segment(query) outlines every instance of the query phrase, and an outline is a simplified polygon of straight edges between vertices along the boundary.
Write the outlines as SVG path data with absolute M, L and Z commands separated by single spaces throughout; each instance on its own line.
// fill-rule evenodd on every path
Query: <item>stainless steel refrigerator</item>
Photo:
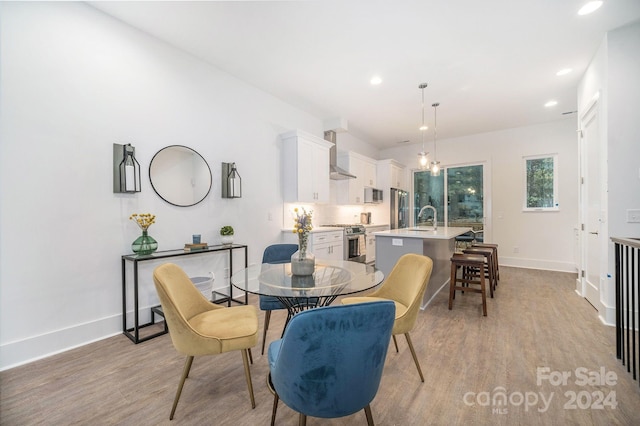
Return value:
M 392 188 L 390 190 L 390 229 L 408 228 L 409 223 L 409 203 L 408 192 L 400 189 Z

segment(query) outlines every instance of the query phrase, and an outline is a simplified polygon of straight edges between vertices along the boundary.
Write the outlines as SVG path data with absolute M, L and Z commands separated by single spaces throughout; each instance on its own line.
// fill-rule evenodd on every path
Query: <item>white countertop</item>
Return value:
M 437 231 L 433 231 L 432 227 L 422 227 L 416 228 L 410 228 L 396 229 L 376 232 L 372 233 L 377 237 L 396 237 L 409 238 L 432 239 L 451 239 L 463 234 L 472 230 L 470 227 L 438 227 Z
M 311 233 L 329 232 L 334 231 L 341 231 L 344 229 L 341 227 L 332 227 L 321 226 L 317 227 L 313 227 L 310 232 Z M 282 232 L 286 232 L 293 233 L 293 227 L 289 228 L 286 228 L 282 229 Z

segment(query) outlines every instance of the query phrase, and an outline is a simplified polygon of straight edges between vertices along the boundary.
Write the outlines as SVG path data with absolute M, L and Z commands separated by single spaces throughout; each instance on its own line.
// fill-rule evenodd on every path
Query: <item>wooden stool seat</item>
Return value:
M 467 254 L 482 255 L 485 259 L 485 263 L 483 267 L 483 271 L 486 277 L 489 281 L 490 288 L 492 297 L 497 285 L 497 276 L 495 268 L 495 257 L 494 252 L 492 248 L 474 247 L 463 250 L 463 253 Z
M 499 268 L 498 253 L 498 244 L 488 243 L 474 243 L 471 247 L 492 248 L 494 252 L 494 262 L 496 274 L 496 278 L 499 282 L 500 278 Z
M 460 254 L 456 253 L 451 258 L 451 273 L 450 282 L 449 311 L 453 306 L 453 301 L 455 297 L 455 291 L 457 290 L 481 293 L 482 297 L 483 316 L 487 316 L 486 299 L 486 284 L 484 271 L 485 265 L 485 256 L 473 254 Z M 469 284 L 480 285 L 480 288 L 470 287 Z M 459 278 L 457 272 L 461 268 L 461 275 Z M 472 272 L 475 270 L 480 272 L 478 273 Z

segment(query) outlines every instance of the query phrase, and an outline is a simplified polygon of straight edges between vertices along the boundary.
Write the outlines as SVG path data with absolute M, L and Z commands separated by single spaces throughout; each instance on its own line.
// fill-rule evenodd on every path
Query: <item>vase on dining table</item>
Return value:
M 309 232 L 303 232 L 298 234 L 299 248 L 291 257 L 291 271 L 293 276 L 304 276 L 313 275 L 315 268 L 315 256 L 307 250 Z

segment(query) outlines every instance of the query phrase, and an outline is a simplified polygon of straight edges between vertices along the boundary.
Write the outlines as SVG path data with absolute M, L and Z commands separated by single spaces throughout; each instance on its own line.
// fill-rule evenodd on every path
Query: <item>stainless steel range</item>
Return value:
M 359 224 L 335 224 L 331 225 L 322 225 L 324 226 L 339 227 L 343 228 L 344 236 L 344 260 L 353 261 L 362 263 L 366 263 L 366 240 L 365 236 L 366 230 L 364 226 Z

